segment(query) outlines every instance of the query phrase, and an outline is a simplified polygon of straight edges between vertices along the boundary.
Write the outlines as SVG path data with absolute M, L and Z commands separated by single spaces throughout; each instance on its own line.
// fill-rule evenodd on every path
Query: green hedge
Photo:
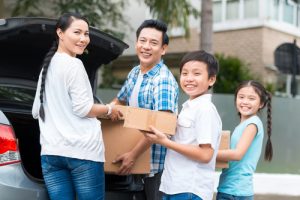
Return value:
M 230 94 L 234 93 L 236 88 L 237 88 L 238 84 L 244 80 L 257 79 L 249 70 L 248 66 L 243 61 L 236 57 L 228 56 L 227 57 L 222 54 L 217 54 L 215 55 L 219 62 L 220 70 L 219 68 L 219 73 L 217 77 L 217 80 L 213 88 L 215 94 L 216 93 L 221 93 Z

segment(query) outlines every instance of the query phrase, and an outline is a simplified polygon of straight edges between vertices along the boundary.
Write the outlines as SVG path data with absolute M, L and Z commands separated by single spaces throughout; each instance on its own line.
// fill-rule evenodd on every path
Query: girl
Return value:
M 217 200 L 252 200 L 254 196 L 252 179 L 260 156 L 263 142 L 264 131 L 262 122 L 256 114 L 267 105 L 268 108 L 267 113 L 267 135 L 268 135 L 265 152 L 265 160 L 271 161 L 273 153 L 272 148 L 272 144 L 270 139 L 271 133 L 271 95 L 259 82 L 251 80 L 240 83 L 235 93 L 235 101 L 237 110 L 240 117 L 240 124 L 235 129 L 231 137 L 231 146 L 229 150 L 219 150 L 217 157 L 217 160 L 224 161 L 229 161 L 229 169 L 223 169 L 220 177 L 217 196 Z
M 91 199 L 96 200 L 104 199 L 104 171 L 103 167 L 104 157 L 104 147 L 100 123 L 95 116 L 106 114 L 114 118 L 118 118 L 120 113 L 112 107 L 98 104 L 94 104 L 92 89 L 86 72 L 82 62 L 75 56 L 82 54 L 90 41 L 89 34 L 89 26 L 87 20 L 78 14 L 66 13 L 59 18 L 56 27 L 56 40 L 44 59 L 32 110 L 33 117 L 39 120 L 41 151 L 41 159 L 43 175 L 50 199 L 69 200 L 74 200 L 76 195 L 78 200 Z

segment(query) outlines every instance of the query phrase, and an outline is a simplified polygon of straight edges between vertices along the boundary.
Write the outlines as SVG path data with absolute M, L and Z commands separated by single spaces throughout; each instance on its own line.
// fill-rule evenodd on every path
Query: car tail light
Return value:
M 0 123 L 0 166 L 20 162 L 20 157 L 18 149 L 17 141 L 13 130 L 11 126 L 5 125 L 1 125 Z

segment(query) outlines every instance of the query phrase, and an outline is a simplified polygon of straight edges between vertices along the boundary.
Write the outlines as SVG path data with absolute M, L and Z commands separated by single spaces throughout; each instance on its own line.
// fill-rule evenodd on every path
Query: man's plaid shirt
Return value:
M 178 112 L 178 85 L 174 77 L 166 65 L 162 61 L 155 66 L 145 74 L 143 76 L 143 80 L 141 84 L 138 96 L 138 101 L 139 107 L 148 109 L 153 110 L 167 110 L 177 114 Z M 119 92 L 117 97 L 120 101 L 129 102 L 130 97 L 140 72 L 140 66 L 138 65 L 132 69 L 128 75 L 127 79 Z M 166 153 L 166 148 L 158 144 L 153 144 L 151 150 L 151 171 L 150 175 L 163 171 L 165 157 Z

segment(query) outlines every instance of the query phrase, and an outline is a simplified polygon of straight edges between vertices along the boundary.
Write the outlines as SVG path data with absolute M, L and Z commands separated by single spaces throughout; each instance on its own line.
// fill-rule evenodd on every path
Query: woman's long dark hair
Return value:
M 265 89 L 263 85 L 258 82 L 254 80 L 249 80 L 241 83 L 237 88 L 235 92 L 235 99 L 236 101 L 238 91 L 243 88 L 245 87 L 252 86 L 253 88 L 260 98 L 260 103 L 261 101 L 262 106 L 259 110 L 263 109 L 267 104 L 267 133 L 268 137 L 265 149 L 264 159 L 268 161 L 271 161 L 273 156 L 273 150 L 271 141 L 272 123 L 271 108 L 272 110 L 271 103 L 272 95 Z
M 45 122 L 45 116 L 44 105 L 43 105 L 45 97 L 44 98 L 45 88 L 45 82 L 49 65 L 52 58 L 57 50 L 59 41 L 58 36 L 56 32 L 59 28 L 63 32 L 68 29 L 74 20 L 77 19 L 83 20 L 88 24 L 89 24 L 87 20 L 84 17 L 77 13 L 64 13 L 58 20 L 56 24 L 55 31 L 55 40 L 52 45 L 52 46 L 49 51 L 46 55 L 43 61 L 42 66 L 42 76 L 41 80 L 40 97 L 40 104 L 39 115 L 43 122 L 44 120 Z

